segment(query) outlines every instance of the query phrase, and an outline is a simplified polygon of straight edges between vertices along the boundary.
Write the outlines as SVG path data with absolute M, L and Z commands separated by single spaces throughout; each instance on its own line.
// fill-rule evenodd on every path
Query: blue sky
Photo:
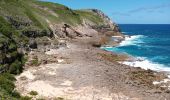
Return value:
M 102 10 L 105 13 L 115 22 L 121 24 L 170 24 L 170 0 L 44 0 L 47 1 L 54 2 L 58 3 L 63 4 L 73 9 L 79 9 L 94 8 Z

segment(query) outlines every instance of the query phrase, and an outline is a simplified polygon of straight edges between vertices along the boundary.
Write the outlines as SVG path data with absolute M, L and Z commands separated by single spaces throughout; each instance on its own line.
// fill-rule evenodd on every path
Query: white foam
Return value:
M 128 32 L 120 32 L 123 33 L 130 33 Z
M 103 49 L 112 49 L 114 47 L 110 46 L 104 46 L 99 48 Z
M 125 40 L 121 42 L 119 46 L 125 46 L 132 45 L 136 45 L 136 43 L 142 43 L 142 41 L 138 39 L 145 37 L 143 35 L 139 35 L 127 36 L 126 34 L 125 39 Z
M 164 79 L 161 81 L 153 81 L 153 84 L 156 85 L 164 83 L 170 82 L 170 79 Z
M 125 37 L 121 36 L 112 36 L 112 38 L 123 39 Z
M 170 67 L 165 66 L 162 64 L 155 63 L 151 61 L 150 61 L 145 58 L 138 57 L 136 60 L 132 61 L 128 61 L 120 62 L 120 63 L 134 67 L 139 67 L 146 70 L 150 69 L 151 70 L 160 72 L 161 71 L 170 72 Z

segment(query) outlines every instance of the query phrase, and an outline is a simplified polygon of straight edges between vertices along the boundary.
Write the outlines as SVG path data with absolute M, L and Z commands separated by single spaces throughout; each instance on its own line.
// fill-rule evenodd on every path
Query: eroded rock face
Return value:
M 105 24 L 107 24 L 111 27 L 114 27 L 112 26 L 116 23 L 113 23 L 111 19 L 100 10 L 96 9 L 92 9 L 90 10 L 98 15 L 104 20 Z
M 32 23 L 31 20 L 28 19 L 23 17 L 17 16 L 13 17 L 15 16 L 6 16 L 6 18 L 11 24 L 11 25 L 17 29 L 23 29 L 25 27 L 31 26 Z
M 104 21 L 105 26 L 104 27 L 110 28 L 115 31 L 120 31 L 120 30 L 117 24 L 112 21 L 109 17 L 100 10 L 96 9 L 90 9 L 88 10 L 96 14 L 101 17 Z
M 83 25 L 85 25 L 82 27 L 90 28 L 95 30 L 100 33 L 102 33 L 106 35 L 109 33 L 109 36 L 122 36 L 123 38 L 123 34 L 122 34 L 120 29 L 118 25 L 112 21 L 109 17 L 100 10 L 96 9 L 88 9 L 84 11 L 86 11 L 91 12 L 97 15 L 97 16 L 102 17 L 100 18 L 104 20 L 102 21 L 104 21 L 102 25 L 95 25 L 95 24 L 88 21 L 85 21 Z

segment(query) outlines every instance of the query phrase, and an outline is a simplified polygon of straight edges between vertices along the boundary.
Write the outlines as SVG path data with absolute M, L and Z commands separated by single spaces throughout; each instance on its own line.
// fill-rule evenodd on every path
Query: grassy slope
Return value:
M 12 22 L 15 22 L 15 24 L 18 30 L 25 34 L 25 35 L 30 36 L 30 31 L 34 31 L 36 34 L 36 36 L 48 35 L 49 33 L 50 35 L 49 24 L 47 21 L 47 20 L 52 24 L 56 24 L 65 23 L 76 26 L 77 25 L 82 24 L 83 20 L 85 19 L 89 21 L 95 23 L 93 24 L 99 25 L 103 24 L 103 20 L 98 16 L 93 13 L 85 11 L 77 10 L 72 10 L 67 7 L 60 4 L 55 3 L 45 2 L 34 0 L 0 0 L 0 16 L 7 17 L 7 19 Z M 9 20 L 9 16 L 12 19 L 10 20 Z
M 25 46 L 27 45 L 29 37 L 40 37 L 45 35 L 46 36 L 50 35 L 51 32 L 49 28 L 49 24 L 48 21 L 52 24 L 56 24 L 65 23 L 76 26 L 82 24 L 83 20 L 87 20 L 92 22 L 97 25 L 99 25 L 103 24 L 103 20 L 98 16 L 93 13 L 79 10 L 72 10 L 60 4 L 47 2 L 42 2 L 35 0 L 0 0 L 0 69 L 5 68 L 9 73 L 16 74 L 20 73 L 22 70 L 23 60 L 23 56 L 17 52 L 18 47 Z M 9 74 L 2 74 L 4 75 L 0 75 L 0 99 L 8 100 L 15 100 L 17 97 L 17 100 L 22 99 L 14 90 L 13 92 L 15 85 L 14 87 L 13 81 L 15 80 L 11 80 L 11 75 L 9 80 Z M 22 100 L 27 100 L 26 98 Z

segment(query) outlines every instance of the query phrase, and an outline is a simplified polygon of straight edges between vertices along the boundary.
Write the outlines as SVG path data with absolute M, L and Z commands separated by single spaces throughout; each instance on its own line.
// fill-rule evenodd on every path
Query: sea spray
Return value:
M 127 54 L 136 58 L 135 60 L 131 61 L 120 62 L 120 63 L 128 65 L 135 67 L 140 67 L 147 70 L 148 69 L 150 69 L 156 71 L 161 71 L 170 72 L 170 30 L 170 25 L 142 25 L 138 24 L 140 25 L 119 25 L 124 32 L 125 36 L 125 39 L 118 45 L 114 47 L 102 47 L 102 49 L 113 52 L 119 53 L 123 53 Z

